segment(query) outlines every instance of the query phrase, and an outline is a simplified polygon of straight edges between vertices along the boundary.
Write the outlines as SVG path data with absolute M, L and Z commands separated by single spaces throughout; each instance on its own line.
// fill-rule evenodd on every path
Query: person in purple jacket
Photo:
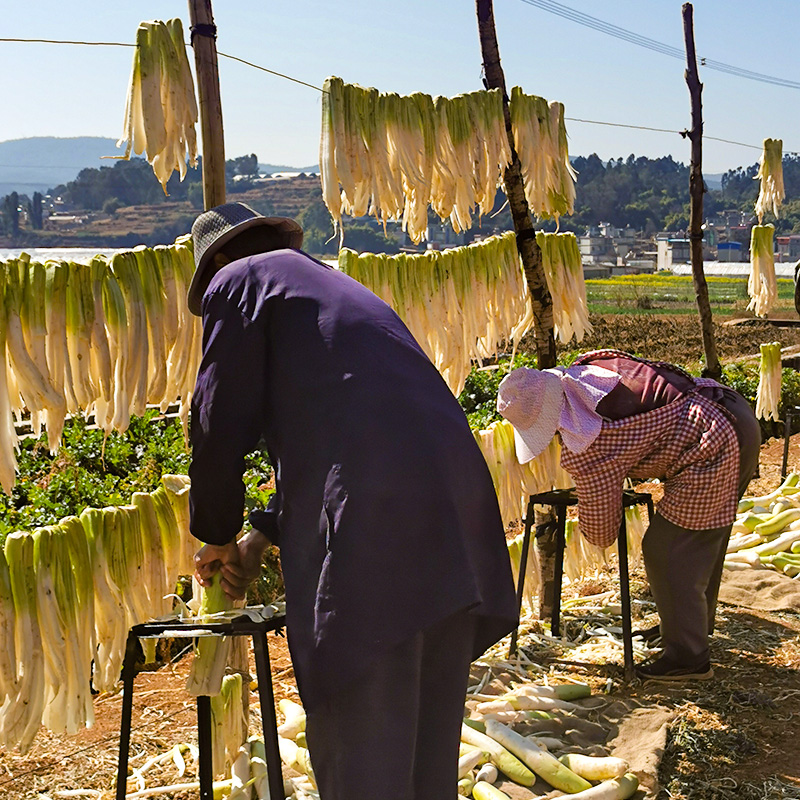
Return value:
M 191 531 L 206 544 L 196 555 L 196 573 L 205 584 L 218 569 L 228 595 L 242 598 L 270 541 L 279 545 L 285 586 L 288 639 L 300 695 L 307 714 L 307 738 L 322 800 L 438 800 L 455 794 L 460 731 L 470 662 L 517 625 L 516 600 L 502 522 L 490 473 L 455 397 L 395 312 L 360 283 L 301 252 L 302 230 L 292 219 L 262 217 L 243 203 L 229 203 L 200 214 L 192 228 L 196 270 L 189 292 L 189 309 L 203 318 L 203 353 L 191 409 Z M 275 469 L 276 492 L 265 511 L 251 515 L 252 529 L 237 538 L 243 526 L 245 456 L 262 445 Z

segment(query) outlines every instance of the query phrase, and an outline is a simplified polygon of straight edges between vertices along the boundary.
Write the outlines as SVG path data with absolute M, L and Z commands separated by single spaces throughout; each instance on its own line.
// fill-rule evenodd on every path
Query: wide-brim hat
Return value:
M 556 374 L 525 367 L 512 370 L 501 382 L 498 391 L 497 406 L 498 412 L 513 425 L 517 457 L 520 463 L 528 463 L 546 449 L 556 433 L 565 401 L 564 391 L 560 377 Z
M 282 236 L 285 240 L 284 247 L 298 249 L 302 246 L 303 236 L 302 227 L 291 218 L 263 216 L 244 203 L 234 202 L 215 207 L 198 216 L 192 227 L 192 237 L 196 267 L 188 293 L 188 305 L 191 312 L 196 315 L 201 315 L 202 296 L 210 278 L 208 273 L 214 262 L 214 256 L 223 246 L 234 238 L 249 232 L 254 236 L 259 230 L 269 230 Z

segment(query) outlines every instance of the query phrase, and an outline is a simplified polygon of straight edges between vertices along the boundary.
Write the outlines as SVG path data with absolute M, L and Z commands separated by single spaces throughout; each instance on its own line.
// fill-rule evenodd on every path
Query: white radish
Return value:
M 626 760 L 612 756 L 604 757 L 596 757 L 575 753 L 571 753 L 559 757 L 561 762 L 578 775 L 591 781 L 600 781 L 620 777 L 628 771 L 630 765 Z

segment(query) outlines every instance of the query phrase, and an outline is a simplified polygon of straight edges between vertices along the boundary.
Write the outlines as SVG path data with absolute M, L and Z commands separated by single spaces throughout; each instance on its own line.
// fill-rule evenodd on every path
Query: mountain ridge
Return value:
M 14 191 L 30 196 L 37 191 L 43 194 L 75 179 L 81 170 L 88 168 L 110 167 L 123 151 L 116 147 L 116 140 L 109 137 L 87 136 L 69 137 L 37 136 L 10 140 L 0 141 L 0 198 Z M 259 169 L 264 172 L 318 172 L 318 166 L 297 167 L 259 163 Z

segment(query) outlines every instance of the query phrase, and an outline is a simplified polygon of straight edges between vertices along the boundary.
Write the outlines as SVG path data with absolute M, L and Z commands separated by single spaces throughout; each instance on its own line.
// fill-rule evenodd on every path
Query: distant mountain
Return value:
M 282 172 L 303 172 L 308 174 L 313 173 L 318 174 L 320 170 L 317 164 L 305 167 L 295 167 L 284 165 L 276 165 L 259 163 L 258 166 L 260 172 L 264 174 L 270 174 Z
M 116 147 L 116 140 L 102 137 L 78 137 L 70 138 L 48 137 L 32 137 L 0 142 L 0 198 L 13 191 L 31 196 L 36 190 L 43 193 L 59 185 L 74 180 L 81 170 L 88 167 L 96 168 L 113 165 L 113 161 L 100 159 L 104 156 L 119 155 L 122 151 Z
M 116 146 L 116 139 L 102 137 L 32 137 L 0 142 L 0 198 L 14 191 L 30 196 L 37 191 L 42 193 L 75 179 L 82 169 L 114 165 L 114 161 L 102 157 L 119 155 L 124 151 Z M 297 167 L 282 165 L 259 164 L 259 169 L 264 173 L 287 172 L 319 172 L 319 166 Z
M 710 190 L 721 190 L 722 186 L 722 178 L 725 173 L 717 173 L 715 174 L 704 174 L 703 177 L 706 184 Z

